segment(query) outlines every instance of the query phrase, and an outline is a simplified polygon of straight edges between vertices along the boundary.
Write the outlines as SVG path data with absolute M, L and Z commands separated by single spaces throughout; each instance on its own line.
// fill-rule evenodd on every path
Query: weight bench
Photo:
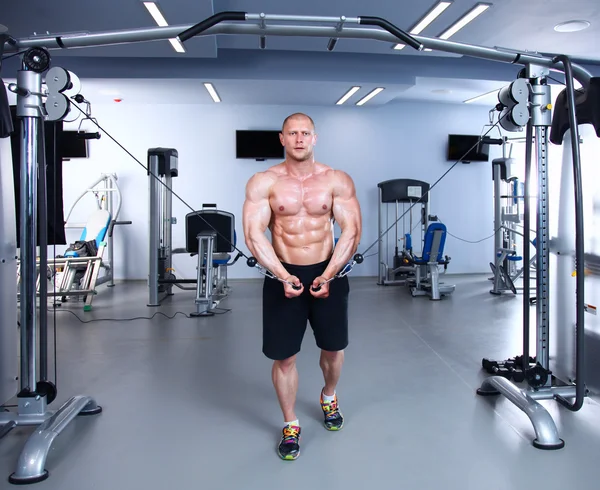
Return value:
M 84 311 L 91 311 L 93 297 L 97 294 L 96 287 L 106 281 L 99 279 L 100 269 L 109 267 L 102 260 L 107 244 L 107 237 L 112 236 L 114 224 L 127 224 L 131 222 L 116 222 L 112 221 L 110 212 L 105 209 L 98 209 L 91 214 L 83 229 L 79 240 L 72 244 L 64 254 L 47 260 L 48 269 L 45 274 L 41 274 L 39 260 L 37 262 L 38 274 L 36 287 L 39 296 L 40 281 L 49 279 L 53 284 L 49 284 L 47 295 L 53 297 L 60 296 L 64 303 L 70 296 L 83 296 L 84 304 Z M 18 267 L 18 281 L 20 281 L 20 261 Z
M 442 296 L 453 294 L 456 285 L 449 285 L 439 282 L 440 273 L 438 268 L 440 265 L 444 266 L 444 274 L 450 261 L 449 257 L 443 255 L 447 230 L 444 224 L 437 222 L 429 225 L 426 231 L 422 255 L 421 257 L 413 255 L 406 259 L 416 266 L 414 284 L 410 289 L 413 297 L 426 295 L 430 296 L 430 300 L 440 300 Z
M 210 316 L 214 314 L 211 310 L 227 297 L 230 289 L 227 282 L 227 271 L 241 256 L 240 252 L 233 260 L 231 254 L 235 249 L 237 236 L 235 230 L 235 219 L 232 213 L 216 209 L 216 204 L 203 204 L 203 209 L 186 215 L 186 252 L 198 256 L 196 294 L 195 302 L 197 311 L 190 316 Z

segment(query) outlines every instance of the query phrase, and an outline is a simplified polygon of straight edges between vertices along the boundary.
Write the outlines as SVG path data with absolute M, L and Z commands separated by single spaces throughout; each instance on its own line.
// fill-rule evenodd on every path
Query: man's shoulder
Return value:
M 333 182 L 346 182 L 352 179 L 346 171 L 339 169 L 334 168 L 324 164 L 320 164 L 320 172 L 329 180 Z
M 273 182 L 277 180 L 282 173 L 278 166 L 275 166 L 256 173 L 251 177 L 251 181 L 260 182 Z

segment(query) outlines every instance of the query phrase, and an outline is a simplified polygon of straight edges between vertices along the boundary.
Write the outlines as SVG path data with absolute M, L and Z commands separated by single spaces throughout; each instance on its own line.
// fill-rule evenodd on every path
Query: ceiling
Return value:
M 76 73 L 99 98 L 115 98 L 116 94 L 132 102 L 162 91 L 177 101 L 177 88 L 200 86 L 198 80 L 213 82 L 224 104 L 283 104 L 332 105 L 353 84 L 362 88 L 348 103 L 354 103 L 374 87 L 385 87 L 384 91 L 367 104 L 378 105 L 409 99 L 460 103 L 469 98 L 498 88 L 515 78 L 520 66 L 438 51 L 419 52 L 409 47 L 394 51 L 392 42 L 367 39 L 340 39 L 332 53 L 326 50 L 328 37 L 266 36 L 266 49 L 260 49 L 258 35 L 218 34 L 193 38 L 185 43 L 186 53 L 177 53 L 167 40 L 96 47 L 51 50 L 52 62 Z M 558 53 L 571 55 L 595 75 L 600 75 L 600 2 L 593 0 L 550 1 L 546 0 L 493 0 L 488 10 L 449 39 L 456 42 L 536 53 Z M 170 25 L 184 29 L 218 12 L 229 11 L 274 14 L 345 17 L 364 16 L 381 17 L 408 32 L 438 0 L 413 1 L 409 0 L 340 0 L 289 2 L 270 0 L 159 0 L 159 7 Z M 1 21 L 15 39 L 72 33 L 95 33 L 157 26 L 140 0 L 105 0 L 101 2 L 57 0 L 22 0 L 3 12 Z M 478 0 L 454 0 L 450 6 L 418 36 L 436 38 L 456 20 L 476 5 Z M 555 32 L 554 25 L 571 20 L 587 20 L 591 26 L 580 32 Z M 14 57 L 3 62 L 2 78 L 14 77 L 19 61 Z M 203 88 L 190 103 L 213 103 Z M 145 90 L 139 90 L 141 78 Z

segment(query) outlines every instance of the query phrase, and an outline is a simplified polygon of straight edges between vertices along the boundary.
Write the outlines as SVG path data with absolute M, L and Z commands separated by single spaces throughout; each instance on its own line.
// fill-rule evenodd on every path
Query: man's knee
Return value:
M 329 351 L 325 350 L 321 350 L 322 359 L 332 362 L 343 360 L 344 354 L 344 350 L 333 351 Z
M 296 364 L 296 360 L 297 356 L 293 354 L 293 356 L 280 360 L 275 360 L 274 363 L 274 367 L 284 372 L 288 372 L 294 368 Z

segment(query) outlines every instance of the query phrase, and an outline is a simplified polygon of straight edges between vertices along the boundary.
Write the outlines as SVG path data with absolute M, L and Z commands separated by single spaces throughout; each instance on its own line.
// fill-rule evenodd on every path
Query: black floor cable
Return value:
M 76 313 L 70 310 L 64 309 L 59 310 L 55 309 L 55 315 L 56 311 L 61 312 L 68 313 L 74 316 L 80 323 L 85 324 L 99 322 L 127 322 L 139 320 L 151 320 L 158 315 L 163 316 L 170 320 L 174 319 L 178 315 L 182 315 L 189 319 L 195 319 L 197 318 L 183 312 L 179 311 L 170 316 L 162 312 L 156 312 L 151 316 L 147 317 L 143 316 L 127 318 L 96 318 L 88 320 L 84 320 L 79 317 Z M 214 313 L 218 315 L 228 313 L 231 309 L 217 308 L 213 310 L 213 312 L 217 310 L 224 310 L 220 313 Z

